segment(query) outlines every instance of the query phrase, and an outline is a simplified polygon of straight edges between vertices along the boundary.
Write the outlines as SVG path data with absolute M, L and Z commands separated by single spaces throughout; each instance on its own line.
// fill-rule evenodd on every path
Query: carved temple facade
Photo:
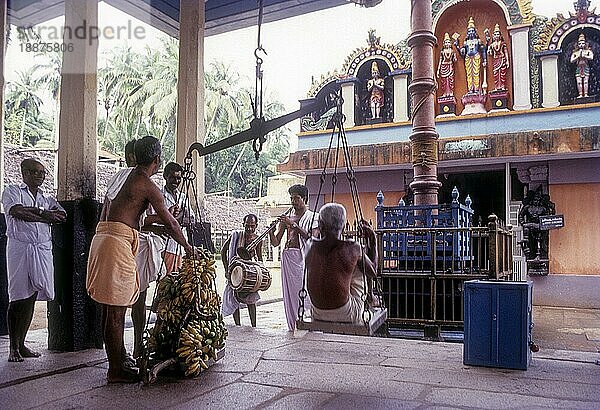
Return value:
M 516 243 L 523 238 L 517 215 L 528 192 L 536 191 L 549 196 L 558 214 L 564 215 L 565 227 L 549 231 L 549 276 L 534 277 L 536 304 L 600 308 L 600 300 L 594 290 L 600 286 L 600 254 L 594 250 L 600 238 L 600 101 L 600 17 L 586 0 L 575 2 L 574 9 L 550 19 L 536 15 L 529 0 L 435 0 L 432 5 L 433 31 L 437 39 L 434 55 L 435 69 L 439 66 L 445 39 L 452 43 L 451 51 L 456 57 L 452 65 L 452 88 L 438 76 L 436 126 L 439 137 L 438 145 L 439 203 L 450 202 L 452 187 L 457 186 L 462 198 L 470 196 L 476 219 L 486 220 L 492 212 L 514 227 Z M 409 194 L 408 187 L 413 177 L 413 161 L 410 145 L 412 109 L 408 91 L 411 84 L 412 63 L 406 39 L 394 44 L 378 39 L 375 26 L 368 34 L 366 45 L 351 52 L 343 64 L 314 83 L 308 94 L 309 99 L 341 91 L 349 153 L 356 176 L 363 216 L 374 221 L 377 192 L 383 192 L 386 206 L 394 205 Z M 326 164 L 334 107 L 330 106 L 301 121 L 298 148 L 278 170 L 303 176 L 311 193 L 318 192 L 323 169 L 327 166 L 329 174 L 335 162 L 331 156 Z M 343 175 L 338 175 L 334 199 L 346 205 L 352 219 L 352 199 L 348 183 Z M 476 67 L 468 57 L 474 48 L 465 48 L 465 59 L 461 53 L 461 46 L 476 43 L 481 47 Z M 526 272 L 525 257 L 515 242 L 515 269 Z M 506 51 L 504 65 L 492 49 L 493 42 L 501 39 Z M 331 201 L 331 180 L 326 178 L 319 202 Z M 580 48 L 591 52 L 582 69 L 576 60 Z M 577 82 L 583 79 L 587 73 L 587 96 L 579 97 Z M 381 90 L 374 97 L 372 83 L 380 77 Z M 380 105 L 379 115 L 374 115 L 374 103 Z M 471 27 L 475 28 L 477 37 L 468 34 Z M 577 46 L 583 35 L 586 44 Z M 474 90 L 467 87 L 477 81 Z M 373 72 L 376 64 L 378 77 Z

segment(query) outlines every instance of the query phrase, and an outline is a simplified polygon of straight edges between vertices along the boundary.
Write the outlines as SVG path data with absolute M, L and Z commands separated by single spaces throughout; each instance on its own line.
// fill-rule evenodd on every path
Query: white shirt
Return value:
M 25 183 L 15 185 L 10 185 L 6 187 L 2 195 L 2 203 L 6 213 L 7 235 L 9 238 L 28 243 L 43 243 L 52 242 L 51 229 L 49 223 L 39 222 L 29 222 L 13 217 L 10 213 L 10 209 L 16 205 L 21 205 L 25 207 L 42 207 L 46 210 L 60 210 L 65 212 L 64 208 L 52 197 L 44 194 L 39 187 L 35 198 Z
M 191 208 L 189 200 L 184 194 L 178 191 L 174 195 L 167 190 L 165 186 L 160 190 L 163 195 L 166 208 L 168 209 L 178 203 L 180 210 L 180 214 L 184 213 L 183 220 L 193 222 L 195 218 L 195 214 Z M 165 242 L 167 242 L 165 250 L 170 253 L 183 255 L 183 248 L 176 241 L 170 238 Z M 155 210 L 151 206 L 147 214 L 156 214 Z M 186 228 L 182 227 L 182 233 L 187 239 L 187 232 Z M 176 198 L 177 195 L 180 198 Z
M 43 191 L 39 188 L 35 197 L 24 183 L 17 185 L 10 185 L 6 187 L 2 195 L 2 202 L 6 212 L 7 234 L 8 238 L 7 249 L 8 292 L 10 301 L 22 300 L 28 298 L 37 292 L 37 300 L 52 300 L 54 296 L 54 273 L 51 234 L 50 224 L 42 222 L 29 222 L 16 218 L 10 214 L 10 210 L 17 205 L 21 205 L 25 207 L 41 207 L 45 210 L 60 210 L 64 212 L 64 208 L 52 197 L 44 195 Z

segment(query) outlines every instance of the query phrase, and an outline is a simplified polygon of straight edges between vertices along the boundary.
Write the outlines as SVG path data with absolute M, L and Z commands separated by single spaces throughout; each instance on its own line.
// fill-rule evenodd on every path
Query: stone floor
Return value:
M 300 332 L 293 334 L 286 331 L 281 302 L 262 305 L 258 309 L 259 328 L 231 326 L 231 318 L 227 319 L 230 331 L 224 359 L 195 379 L 179 379 L 163 376 L 154 385 L 105 385 L 106 363 L 103 350 L 89 350 L 71 353 L 53 353 L 45 350 L 47 334 L 45 330 L 31 331 L 28 338 L 32 346 L 43 351 L 44 357 L 19 363 L 7 363 L 8 339 L 0 336 L 0 406 L 7 409 L 32 408 L 200 408 L 273 409 L 316 408 L 337 409 L 360 408 L 376 409 L 445 407 L 455 408 L 600 408 L 600 366 L 595 364 L 600 346 L 600 311 L 547 308 L 534 308 L 534 338 L 541 349 L 534 357 L 528 370 L 522 371 L 465 366 L 462 362 L 462 344 L 399 339 L 359 337 Z M 242 323 L 248 323 L 247 314 L 242 311 Z M 127 341 L 131 342 L 131 329 L 127 329 Z

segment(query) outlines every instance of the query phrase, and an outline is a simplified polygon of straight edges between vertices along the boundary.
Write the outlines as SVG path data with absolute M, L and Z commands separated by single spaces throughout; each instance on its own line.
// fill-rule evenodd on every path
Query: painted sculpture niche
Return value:
M 486 28 L 487 52 L 491 59 L 492 63 L 494 82 L 494 90 L 489 93 L 490 98 L 492 105 L 492 110 L 507 110 L 508 101 L 507 80 L 507 73 L 510 66 L 508 47 L 504 39 L 500 30 L 499 24 L 496 24 L 492 34 L 491 43 L 489 41 L 489 32 Z
M 488 55 L 490 55 L 492 59 L 494 82 L 494 91 L 502 91 L 506 90 L 507 71 L 510 66 L 508 48 L 500 31 L 499 25 L 496 23 L 492 37 L 492 41 L 488 48 Z
M 464 61 L 467 84 L 467 92 L 461 99 L 465 107 L 461 115 L 481 113 L 486 113 L 485 105 L 487 88 L 486 68 L 487 66 L 487 59 L 486 46 L 480 39 L 476 29 L 473 17 L 469 17 L 465 41 L 462 46 L 459 46 L 459 40 L 460 36 L 457 32 L 453 34 L 454 44 Z
M 383 78 L 381 78 L 379 68 L 377 62 L 373 60 L 371 68 L 371 79 L 367 83 L 367 90 L 369 94 L 369 104 L 371 112 L 371 119 L 381 119 L 381 111 L 384 104 L 385 98 L 384 94 L 385 82 Z
M 584 98 L 588 97 L 590 70 L 590 64 L 594 57 L 593 53 L 583 33 L 580 33 L 579 37 L 575 48 L 571 55 L 570 62 L 576 64 L 575 79 L 577 84 L 578 96 L 577 98 Z
M 452 45 L 452 41 L 448 33 L 445 33 L 444 37 L 443 46 L 440 55 L 436 76 L 439 82 L 439 88 L 441 89 L 442 95 L 438 99 L 438 104 L 440 115 L 454 115 L 455 113 L 456 101 L 454 96 L 455 80 L 455 64 L 457 60 L 457 57 Z

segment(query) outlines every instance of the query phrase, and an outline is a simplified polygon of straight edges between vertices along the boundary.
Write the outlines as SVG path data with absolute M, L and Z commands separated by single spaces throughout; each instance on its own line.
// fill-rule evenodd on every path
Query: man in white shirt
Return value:
M 178 189 L 182 181 L 183 167 L 177 163 L 171 162 L 164 167 L 163 176 L 165 180 L 165 185 L 161 190 L 164 197 L 165 205 L 171 212 L 182 227 L 183 234 L 187 237 L 187 231 L 185 227 L 193 223 L 195 216 L 192 210 L 188 199 L 185 194 Z M 167 273 L 177 271 L 181 266 L 183 251 L 181 246 L 171 238 L 167 238 L 165 248 L 163 254 L 163 258 Z
M 31 350 L 25 344 L 26 335 L 32 320 L 35 302 L 37 300 L 45 301 L 54 299 L 54 271 L 52 249 L 51 223 L 63 223 L 66 219 L 66 212 L 54 198 L 43 193 L 40 187 L 45 180 L 46 171 L 42 163 L 35 159 L 25 159 L 21 164 L 23 183 L 7 186 L 2 195 L 2 203 L 6 212 L 7 234 L 8 239 L 7 250 L 8 289 L 9 293 L 8 324 L 10 346 L 8 362 L 21 362 L 26 358 L 40 357 L 39 353 Z

